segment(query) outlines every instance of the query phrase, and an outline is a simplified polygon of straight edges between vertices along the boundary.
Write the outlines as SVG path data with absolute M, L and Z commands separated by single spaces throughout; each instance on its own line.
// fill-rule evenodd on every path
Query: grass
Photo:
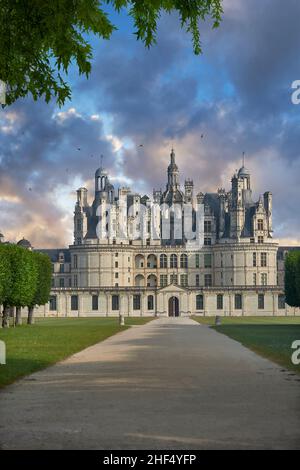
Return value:
M 300 374 L 300 365 L 294 365 L 291 361 L 291 356 L 293 352 L 290 345 L 296 340 L 300 340 L 300 317 L 221 317 L 222 326 L 214 326 L 215 317 L 193 317 L 200 323 L 211 326 L 218 332 L 226 335 L 242 344 L 263 357 L 267 358 L 284 367 Z
M 17 379 L 53 364 L 91 345 L 95 344 L 117 333 L 126 329 L 132 325 L 140 325 L 146 323 L 153 318 L 125 318 L 125 326 L 121 327 L 118 322 L 118 318 L 107 317 L 105 318 L 55 318 L 37 319 L 34 325 L 24 325 L 14 328 L 4 329 L 0 329 L 0 340 L 4 341 L 6 345 L 6 365 L 0 365 L 0 387 L 10 384 Z

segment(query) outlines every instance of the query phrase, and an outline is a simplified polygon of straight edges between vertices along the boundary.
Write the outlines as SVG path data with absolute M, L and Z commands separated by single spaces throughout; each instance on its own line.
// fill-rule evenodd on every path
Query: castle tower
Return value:
M 192 202 L 193 196 L 193 192 L 194 184 L 192 180 L 190 179 L 186 179 L 185 182 L 185 203 L 189 203 Z
M 175 162 L 175 153 L 173 147 L 170 154 L 171 161 L 168 167 L 168 178 L 167 189 L 170 191 L 175 191 L 178 189 L 179 183 L 179 172 L 178 167 Z

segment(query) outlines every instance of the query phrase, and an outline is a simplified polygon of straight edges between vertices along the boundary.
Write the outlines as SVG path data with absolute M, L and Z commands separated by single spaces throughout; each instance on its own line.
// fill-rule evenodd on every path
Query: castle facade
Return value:
M 122 314 L 126 316 L 251 315 L 283 315 L 300 313 L 285 304 L 283 288 L 282 273 L 278 273 L 278 244 L 273 240 L 272 207 L 272 193 L 266 192 L 254 202 L 251 186 L 251 175 L 244 165 L 233 175 L 230 190 L 219 189 L 214 193 L 195 192 L 193 181 L 188 178 L 181 188 L 174 150 L 172 150 L 167 171 L 166 191 L 154 190 L 152 197 L 139 195 L 126 186 L 116 189 L 111 183 L 107 172 L 101 167 L 95 172 L 95 190 L 92 205 L 88 201 L 88 192 L 86 188 L 78 188 L 74 216 L 74 242 L 68 249 L 40 250 L 49 254 L 53 264 L 52 288 L 50 301 L 47 305 L 37 308 L 36 315 L 47 316 L 109 316 Z

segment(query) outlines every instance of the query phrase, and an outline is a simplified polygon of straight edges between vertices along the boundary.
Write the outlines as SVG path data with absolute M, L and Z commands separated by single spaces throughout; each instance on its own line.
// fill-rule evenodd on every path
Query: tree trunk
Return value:
M 10 310 L 9 317 L 12 318 L 12 324 L 14 328 L 15 326 L 15 307 L 10 307 Z
M 9 316 L 10 310 L 9 306 L 4 306 L 3 310 L 2 325 L 3 328 L 8 328 L 9 326 Z
M 21 325 L 22 325 L 21 311 L 21 307 L 16 307 L 16 311 L 15 322 L 16 326 Z
M 33 311 L 34 313 L 34 307 L 28 307 L 28 313 L 27 324 L 33 324 L 34 322 Z

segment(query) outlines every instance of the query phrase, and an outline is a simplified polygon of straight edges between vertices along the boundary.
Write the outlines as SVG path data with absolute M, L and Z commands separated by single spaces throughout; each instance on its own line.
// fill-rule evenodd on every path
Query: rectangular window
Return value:
M 65 286 L 65 282 L 64 278 L 60 278 L 59 281 L 59 287 L 64 288 Z
M 205 220 L 204 223 L 204 233 L 211 233 L 212 231 L 212 222 L 210 221 Z
M 223 294 L 218 294 L 217 297 L 217 309 L 219 310 L 223 310 Z
M 265 303 L 264 294 L 258 294 L 258 309 L 263 310 L 265 307 Z
M 261 285 L 266 286 L 267 284 L 267 273 L 262 273 L 261 276 Z
M 98 295 L 92 295 L 92 310 L 97 311 L 98 309 Z
M 71 298 L 71 309 L 72 311 L 77 310 L 78 310 L 78 296 L 76 295 L 72 295 Z
M 57 309 L 57 296 L 50 296 L 49 303 L 49 310 L 52 311 L 56 311 Z
M 60 264 L 59 268 L 59 272 L 62 273 L 64 273 L 64 264 Z
M 256 267 L 257 265 L 257 254 L 255 251 L 253 254 L 253 267 Z
M 115 274 L 115 275 L 116 280 L 119 276 L 117 271 Z
M 207 237 L 205 237 L 204 240 L 204 245 L 206 246 L 210 246 L 212 243 L 212 239 Z
M 204 268 L 211 268 L 212 266 L 212 255 L 210 254 L 204 254 Z
M 74 287 L 78 287 L 78 280 L 77 275 L 74 275 L 73 280 L 73 285 Z
M 263 219 L 259 219 L 257 223 L 257 227 L 258 231 L 263 231 L 264 229 L 264 223 Z
M 118 268 L 118 262 L 116 260 L 115 264 L 115 268 Z
M 242 308 L 242 295 L 240 294 L 235 294 L 235 309 L 237 310 L 241 310 Z
M 163 287 L 167 286 L 167 275 L 160 275 L 160 286 Z
M 154 297 L 153 295 L 149 295 L 147 299 L 148 309 L 149 310 L 153 310 L 154 308 Z
M 204 308 L 204 299 L 203 295 L 199 294 L 197 295 L 196 296 L 196 310 L 203 310 Z
M 180 277 L 180 285 L 183 287 L 187 287 L 188 285 L 188 275 L 186 274 L 181 274 Z
M 73 268 L 77 269 L 78 265 L 78 260 L 77 255 L 73 255 Z
M 210 274 L 205 274 L 204 279 L 204 283 L 205 287 L 211 287 L 212 285 L 212 275 Z
M 119 310 L 119 295 L 112 295 L 112 310 L 114 311 Z
M 263 252 L 261 254 L 261 267 L 267 267 L 267 253 Z
M 170 277 L 170 283 L 173 284 L 177 285 L 178 283 L 178 278 L 177 274 L 172 274 Z
M 200 254 L 196 254 L 195 257 L 195 266 L 196 268 L 200 268 Z
M 133 296 L 133 310 L 140 310 L 141 306 L 141 298 L 140 294 L 136 294 L 134 295 Z
M 258 242 L 259 244 L 263 244 L 264 242 L 264 237 L 262 236 L 258 236 Z
M 198 287 L 200 286 L 200 276 L 198 273 L 195 278 L 195 282 L 197 288 Z
M 280 294 L 279 296 L 278 294 L 278 309 L 285 309 L 285 305 L 286 301 L 285 296 L 284 294 Z
M 256 286 L 257 284 L 257 274 L 255 273 L 253 273 L 253 285 Z

